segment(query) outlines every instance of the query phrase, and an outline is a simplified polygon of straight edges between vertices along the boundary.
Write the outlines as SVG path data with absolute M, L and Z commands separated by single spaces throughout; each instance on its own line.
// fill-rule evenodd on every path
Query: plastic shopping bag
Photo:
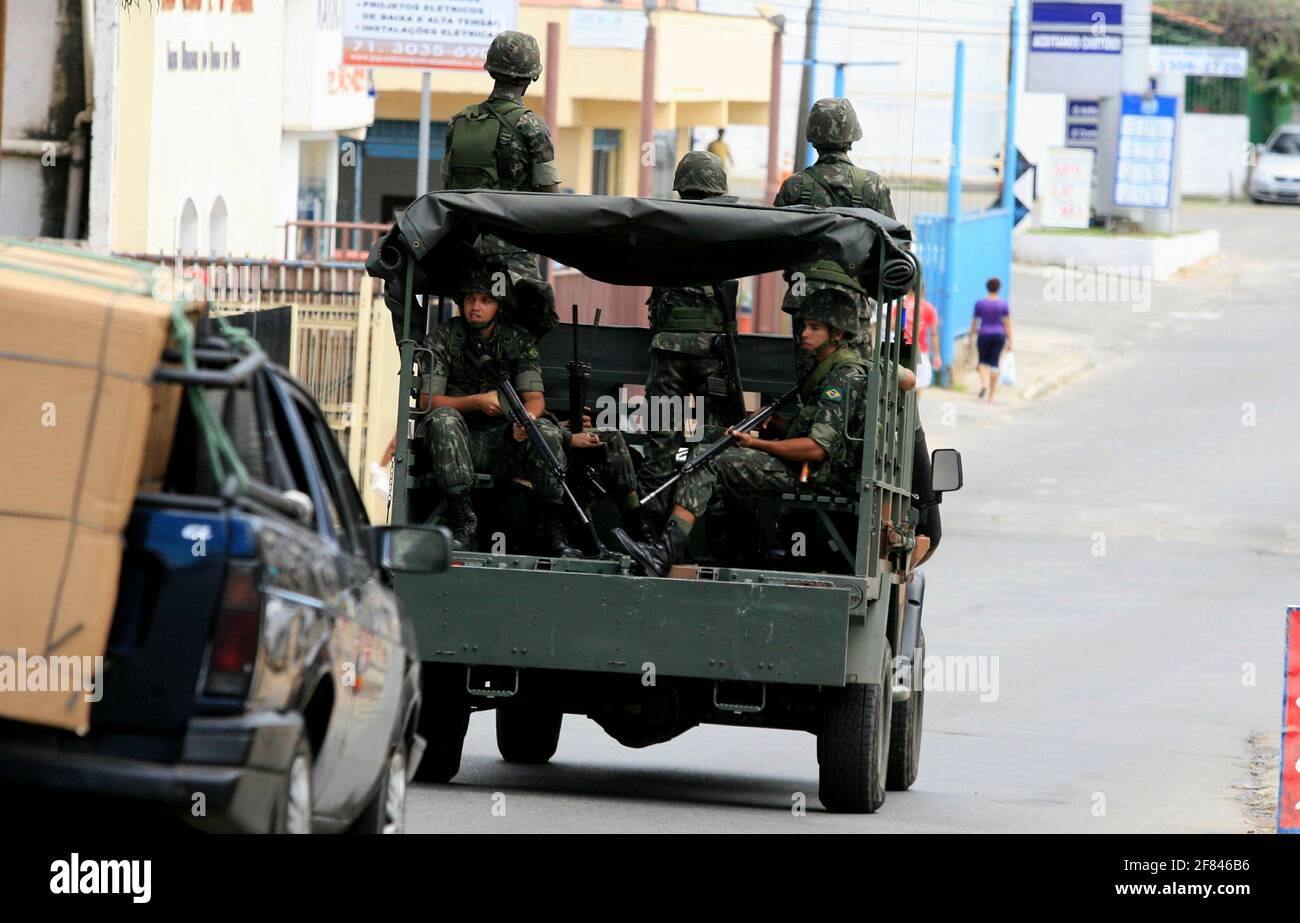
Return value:
M 1005 386 L 1014 387 L 1017 381 L 1016 365 L 1013 352 L 1006 351 L 1001 358 L 999 365 L 999 373 L 1000 383 Z

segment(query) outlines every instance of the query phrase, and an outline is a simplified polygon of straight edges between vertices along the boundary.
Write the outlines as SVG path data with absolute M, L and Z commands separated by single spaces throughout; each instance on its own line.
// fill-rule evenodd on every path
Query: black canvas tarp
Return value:
M 366 266 L 372 275 L 386 280 L 389 305 L 399 313 L 405 257 L 417 258 L 416 292 L 452 296 L 463 266 L 475 258 L 474 242 L 485 233 L 574 268 L 599 281 L 620 285 L 672 285 L 701 284 L 783 270 L 816 259 L 832 259 L 857 275 L 867 292 L 876 293 L 882 252 L 886 266 L 885 298 L 897 297 L 911 284 L 911 256 L 903 251 L 912 234 L 904 224 L 868 209 L 791 207 L 781 208 L 726 202 L 474 190 L 432 192 L 414 201 L 372 251 Z

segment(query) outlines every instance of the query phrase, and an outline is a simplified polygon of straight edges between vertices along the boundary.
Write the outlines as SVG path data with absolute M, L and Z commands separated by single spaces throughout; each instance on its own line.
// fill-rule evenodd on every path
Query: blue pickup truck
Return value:
M 212 336 L 200 339 L 187 368 L 164 362 L 154 376 L 187 388 L 162 489 L 138 495 L 125 533 L 124 558 L 102 685 L 86 736 L 11 721 L 0 722 L 0 786 L 30 805 L 82 802 L 98 808 L 169 814 L 203 830 L 254 832 L 401 832 L 407 786 L 422 756 L 420 661 L 412 628 L 389 587 L 395 572 L 432 574 L 448 566 L 450 535 L 436 527 L 371 527 L 332 433 L 311 396 L 254 345 Z M 225 466 L 210 448 L 214 431 L 237 461 Z

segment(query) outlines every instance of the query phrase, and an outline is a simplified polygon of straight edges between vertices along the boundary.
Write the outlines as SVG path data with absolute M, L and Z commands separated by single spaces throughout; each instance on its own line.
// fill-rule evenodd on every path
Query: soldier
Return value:
M 818 99 L 807 118 L 806 139 L 819 152 L 817 161 L 783 183 L 774 201 L 775 206 L 807 205 L 819 208 L 838 206 L 872 209 L 891 218 L 895 217 L 888 187 L 878 173 L 854 165 L 847 154 L 852 144 L 863 137 L 863 133 L 850 100 L 842 98 Z M 793 310 L 790 301 L 816 290 L 811 284 L 803 291 L 800 282 L 812 282 L 838 267 L 828 260 L 817 263 L 795 267 L 787 274 L 791 287 L 784 310 Z M 868 327 L 871 321 L 871 305 L 867 293 L 855 283 L 860 329 L 857 343 L 864 351 L 869 348 Z
M 650 364 L 646 385 L 647 406 L 654 407 L 666 398 L 682 401 L 681 419 L 684 423 L 686 397 L 694 396 L 697 408 L 703 402 L 706 423 L 722 428 L 729 422 L 705 398 L 709 378 L 720 373 L 720 364 L 711 348 L 715 336 L 736 329 L 734 307 L 727 304 L 722 284 L 717 285 L 654 287 L 647 303 L 652 336 Z M 674 189 L 684 201 L 724 197 L 727 191 L 726 172 L 719 157 L 710 153 L 692 150 L 678 164 L 674 178 Z M 675 455 L 686 439 L 683 431 L 663 428 L 649 433 L 640 475 L 640 491 L 648 494 L 672 474 Z M 661 514 L 666 506 L 657 497 L 651 508 Z M 674 415 L 659 412 L 660 421 Z
M 447 189 L 484 189 L 558 192 L 560 180 L 552 140 L 546 123 L 521 102 L 525 91 L 540 76 L 542 69 L 539 45 L 531 35 L 515 31 L 503 31 L 492 40 L 483 68 L 495 79 L 494 89 L 485 101 L 467 107 L 451 119 L 446 135 L 442 171 L 443 186 Z M 485 257 L 505 262 L 510 270 L 526 277 L 541 278 L 537 257 L 492 235 L 482 235 L 476 249 Z M 547 329 L 559 322 L 552 306 L 548 306 L 544 324 Z
M 429 444 L 434 481 L 446 495 L 449 509 L 447 517 L 457 548 L 473 548 L 478 523 L 469 494 L 475 472 L 527 478 L 540 498 L 539 528 L 541 553 L 551 556 L 578 557 L 581 553 L 567 544 L 563 522 L 563 486 L 530 443 L 523 427 L 511 423 L 493 382 L 464 349 L 469 336 L 482 336 L 499 366 L 507 369 L 530 417 L 536 420 L 542 435 L 557 458 L 563 458 L 563 440 L 559 428 L 543 415 L 545 410 L 544 387 L 537 348 L 528 332 L 498 315 L 512 297 L 509 276 L 498 266 L 478 265 L 466 273 L 456 297 L 461 313 L 432 330 L 425 343 L 431 354 L 422 390 L 421 409 L 432 408 L 422 432 Z
M 863 426 L 865 367 L 857 350 L 850 345 L 857 325 L 855 305 L 845 292 L 827 286 L 808 296 L 800 305 L 795 324 L 800 328 L 801 346 L 817 364 L 801 385 L 801 408 L 786 430 L 786 438 L 769 440 L 736 432 L 737 446 L 723 452 L 678 482 L 671 518 L 657 542 L 635 542 L 621 529 L 614 530 L 614 538 L 649 574 L 664 577 L 672 566 L 685 558 L 689 532 L 716 490 L 740 499 L 758 493 L 778 493 L 790 490 L 806 480 L 829 492 L 851 491 L 859 469 L 858 450 L 846 435 Z
M 621 516 L 625 531 L 638 540 L 649 539 L 640 510 L 640 501 L 634 463 L 622 433 L 617 430 L 597 430 L 591 427 L 590 417 L 584 417 L 584 431 L 574 435 L 567 423 L 559 424 L 563 440 L 569 451 L 569 463 L 573 464 L 573 451 L 605 448 L 603 458 L 593 467 L 593 471 L 607 491 L 612 494 Z
M 842 98 L 819 99 L 813 106 L 808 117 L 806 132 L 807 141 L 819 152 L 817 161 L 783 183 L 774 201 L 774 206 L 808 205 L 816 207 L 840 206 L 872 209 L 891 218 L 895 217 L 888 187 L 878 173 L 854 165 L 847 154 L 853 144 L 864 136 L 851 102 Z

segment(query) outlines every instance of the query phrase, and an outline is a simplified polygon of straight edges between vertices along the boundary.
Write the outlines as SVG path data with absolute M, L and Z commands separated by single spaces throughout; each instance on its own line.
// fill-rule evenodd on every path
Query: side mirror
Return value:
M 452 548 L 452 536 L 447 528 L 440 526 L 386 526 L 373 529 L 376 564 L 384 570 L 395 573 L 416 573 L 435 574 L 444 572 L 450 564 Z
M 941 493 L 960 490 L 963 485 L 962 463 L 960 453 L 955 449 L 945 448 L 932 451 L 931 468 L 932 479 L 931 487 L 934 492 Z
M 284 491 L 280 496 L 292 507 L 294 516 L 299 522 L 310 525 L 314 519 L 314 505 L 310 497 L 301 491 L 291 489 Z

